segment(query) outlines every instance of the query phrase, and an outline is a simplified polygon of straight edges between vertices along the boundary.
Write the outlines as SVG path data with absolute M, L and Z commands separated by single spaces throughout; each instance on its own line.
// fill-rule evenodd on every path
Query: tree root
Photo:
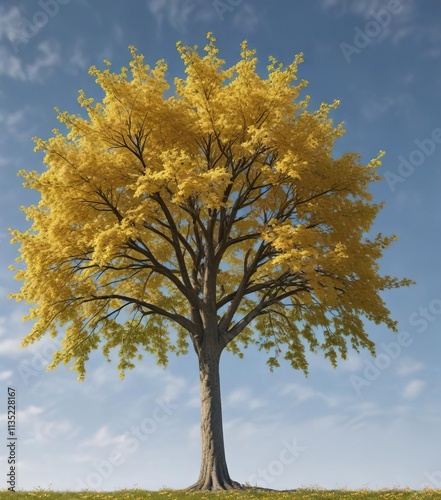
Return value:
M 242 490 L 247 489 L 247 487 L 235 481 L 218 479 L 214 481 L 210 477 L 205 480 L 198 480 L 197 482 L 185 489 L 185 491 L 191 492 L 200 491 L 217 491 L 238 490 Z

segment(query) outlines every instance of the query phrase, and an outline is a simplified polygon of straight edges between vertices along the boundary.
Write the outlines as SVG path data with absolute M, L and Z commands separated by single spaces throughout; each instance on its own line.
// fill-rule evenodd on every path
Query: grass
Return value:
M 27 491 L 18 490 L 14 493 L 4 490 L 0 492 L 0 499 L 23 499 L 32 500 L 36 499 L 55 500 L 143 500 L 151 499 L 156 500 L 205 499 L 209 500 L 217 498 L 228 499 L 272 499 L 277 500 L 282 499 L 305 500 L 414 500 L 441 500 L 441 489 L 436 490 L 430 489 L 420 491 L 392 489 L 376 490 L 323 490 L 315 488 L 313 489 L 302 489 L 287 491 L 261 491 L 252 489 L 239 491 L 214 493 L 208 492 L 191 493 L 180 490 L 174 490 L 164 489 L 159 491 L 129 490 L 110 492 L 102 492 L 84 491 L 78 492 L 41 490 Z

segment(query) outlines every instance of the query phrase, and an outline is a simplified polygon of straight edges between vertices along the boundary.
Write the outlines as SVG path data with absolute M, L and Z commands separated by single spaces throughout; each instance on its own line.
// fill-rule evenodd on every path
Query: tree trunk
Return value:
M 219 368 L 220 354 L 216 349 L 209 349 L 205 346 L 202 350 L 199 357 L 200 382 L 202 457 L 199 480 L 187 489 L 191 491 L 202 490 L 220 490 L 241 489 L 244 487 L 230 478 L 226 462 L 223 433 L 221 399 Z

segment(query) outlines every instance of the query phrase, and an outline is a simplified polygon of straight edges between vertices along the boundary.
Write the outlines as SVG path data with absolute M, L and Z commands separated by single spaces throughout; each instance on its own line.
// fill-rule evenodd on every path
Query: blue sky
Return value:
M 299 51 L 305 53 L 299 76 L 308 80 L 312 107 L 340 98 L 341 106 L 332 114 L 336 122 L 344 121 L 347 134 L 336 144 L 336 154 L 357 150 L 365 163 L 383 148 L 387 153 L 380 171 L 387 178 L 371 188 L 375 199 L 387 202 L 373 229 L 400 236 L 381 261 L 382 273 L 415 279 L 417 286 L 384 294 L 393 316 L 399 323 L 399 336 L 373 324 L 366 327 L 378 345 L 378 359 L 354 353 L 335 370 L 320 356 L 311 356 L 309 378 L 285 365 L 271 374 L 261 353 L 249 352 L 243 361 L 226 354 L 221 365 L 226 452 L 231 475 L 238 481 L 281 489 L 308 486 L 361 488 L 441 486 L 441 385 L 440 381 L 441 269 L 439 255 L 441 220 L 441 33 L 439 26 L 441 3 L 431 0 L 419 3 L 409 0 L 317 0 L 313 2 L 226 0 L 133 0 L 129 2 L 74 0 L 43 0 L 32 2 L 1 0 L 0 5 L 0 160 L 1 180 L 0 213 L 0 380 L 3 387 L 0 403 L 2 488 L 6 486 L 6 388 L 11 385 L 18 392 L 18 487 L 24 489 L 41 488 L 113 490 L 136 485 L 149 489 L 186 487 L 197 478 L 200 463 L 198 374 L 195 354 L 171 359 L 168 370 L 156 367 L 154 359 L 149 356 L 120 382 L 115 363 L 107 364 L 99 351 L 91 357 L 85 382 L 77 382 L 75 373 L 63 367 L 47 373 L 44 368 L 58 342 L 46 339 L 25 350 L 17 347 L 30 326 L 20 320 L 26 308 L 6 298 L 19 286 L 8 269 L 18 252 L 9 242 L 8 227 L 24 229 L 28 226 L 19 206 L 32 204 L 38 196 L 24 189 L 16 173 L 21 169 L 42 169 L 41 157 L 33 152 L 32 136 L 48 137 L 57 123 L 53 107 L 78 113 L 77 90 L 84 89 L 89 96 L 100 96 L 88 69 L 92 65 L 102 66 L 105 57 L 118 69 L 129 62 L 128 46 L 134 44 L 151 64 L 164 57 L 169 64 L 170 80 L 184 69 L 175 48 L 176 41 L 204 47 L 206 31 L 214 32 L 223 58 L 231 65 L 237 60 L 243 38 L 256 48 L 263 72 L 270 54 L 288 64 Z

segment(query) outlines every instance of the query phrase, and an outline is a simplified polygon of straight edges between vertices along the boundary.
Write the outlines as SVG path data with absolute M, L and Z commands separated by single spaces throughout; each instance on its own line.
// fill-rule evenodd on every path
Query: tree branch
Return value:
M 128 303 L 138 305 L 141 309 L 150 309 L 153 313 L 158 314 L 167 318 L 177 323 L 189 331 L 193 335 L 197 333 L 193 322 L 181 315 L 176 313 L 172 313 L 162 308 L 150 303 L 137 299 L 120 294 L 106 294 L 104 295 L 94 295 L 89 299 L 82 300 L 84 303 L 93 301 L 106 300 L 110 300 L 115 299 L 124 301 Z

